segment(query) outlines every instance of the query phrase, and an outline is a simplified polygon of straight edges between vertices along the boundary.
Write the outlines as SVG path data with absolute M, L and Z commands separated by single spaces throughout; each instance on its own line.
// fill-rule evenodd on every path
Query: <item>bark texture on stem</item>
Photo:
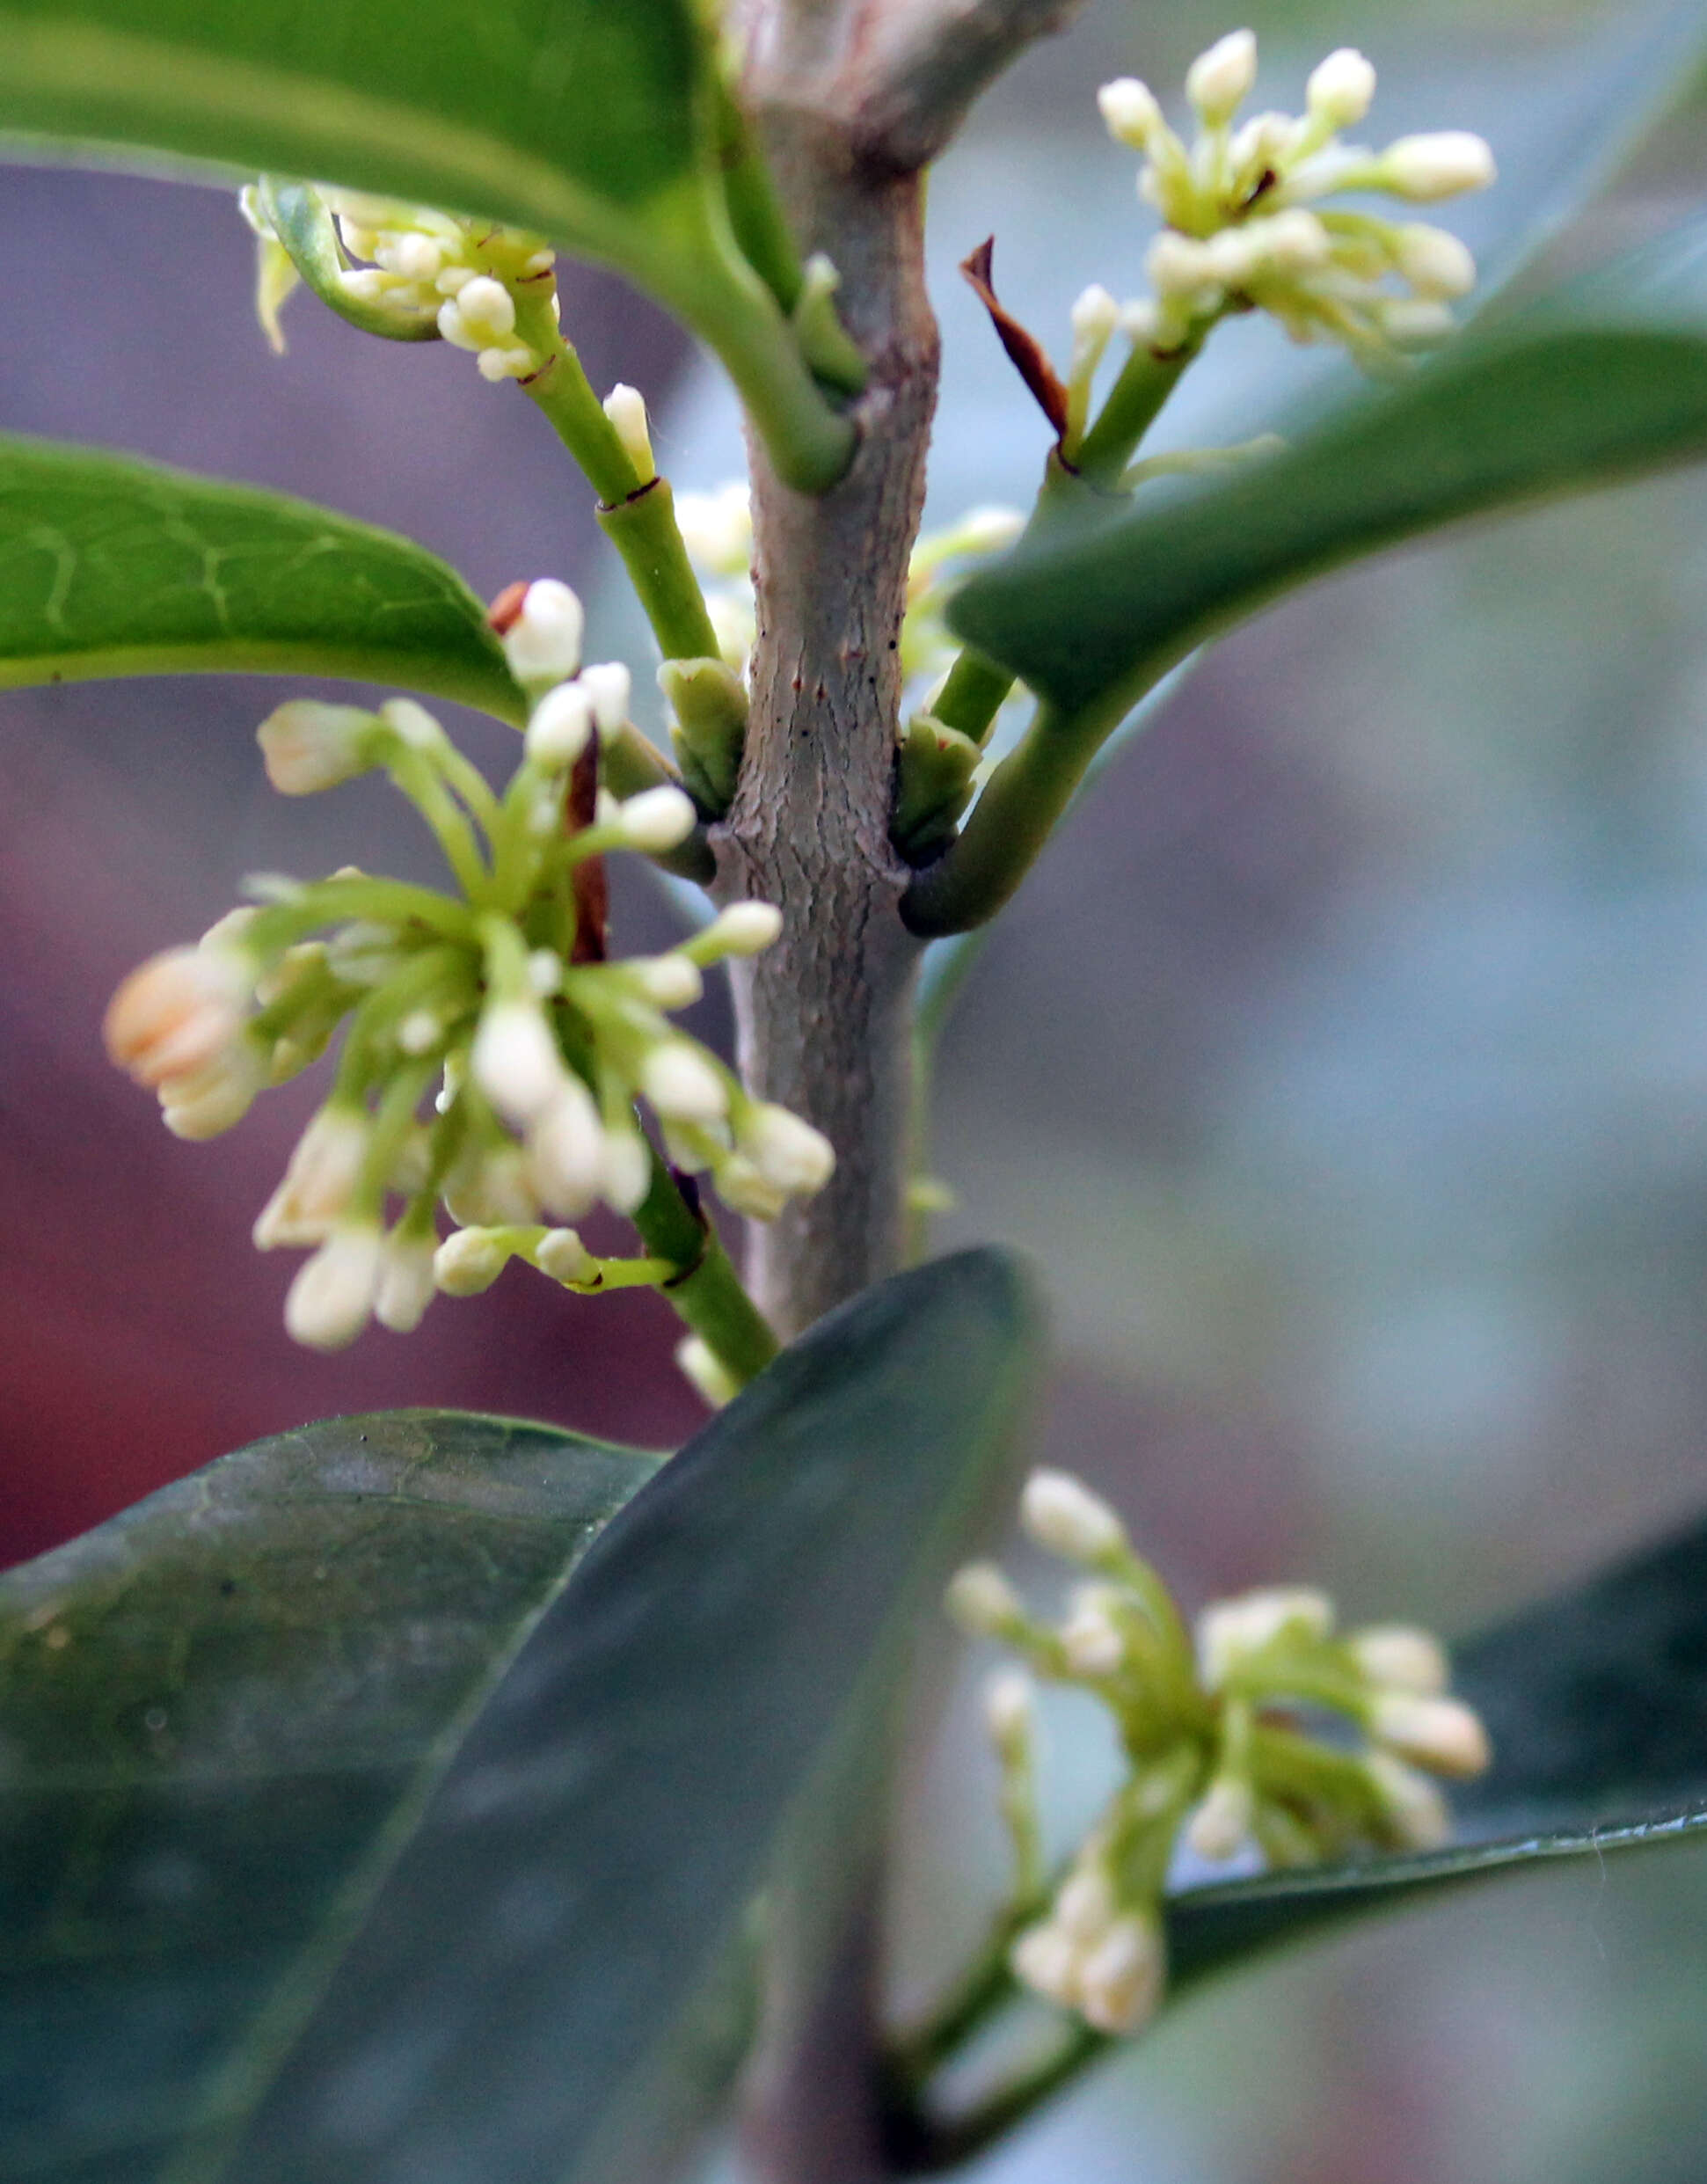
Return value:
M 737 968 L 736 1002 L 742 1072 L 753 1091 L 806 1115 L 836 1147 L 838 1171 L 826 1191 L 755 1231 L 748 1271 L 759 1302 L 785 1340 L 900 1262 L 908 1093 L 908 1000 L 918 948 L 898 917 L 908 873 L 888 843 L 901 686 L 898 646 L 909 552 L 923 502 L 925 456 L 937 385 L 938 340 L 924 286 L 918 179 L 871 169 L 811 97 L 810 79 L 789 69 L 786 51 L 756 57 L 758 104 L 768 149 L 806 248 L 828 250 L 842 275 L 842 314 L 872 368 L 857 411 L 861 444 L 847 478 L 821 499 L 799 495 L 780 483 L 754 444 L 755 569 L 758 624 L 745 763 L 733 807 L 714 836 L 724 890 L 771 900 L 784 912 L 783 939 L 762 956 Z

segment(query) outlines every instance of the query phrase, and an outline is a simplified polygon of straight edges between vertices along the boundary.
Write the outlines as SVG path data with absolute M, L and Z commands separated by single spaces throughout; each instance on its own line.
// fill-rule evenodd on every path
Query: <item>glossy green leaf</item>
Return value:
M 288 2045 L 485 1698 L 602 1525 L 655 1472 L 659 1459 L 536 1425 L 420 1411 L 339 1421 L 285 1435 L 230 1455 L 0 1582 L 0 2177 L 67 2184 L 142 2184 L 201 2144 Z
M 1535 1607 L 1457 1652 L 1455 1685 L 1483 1713 L 1496 1754 L 1488 1776 L 1454 1793 L 1460 1841 L 1442 1852 L 1190 1891 L 1175 1899 L 1169 1927 L 1179 1983 L 1186 1983 L 1266 1946 L 1293 1939 L 1351 1916 L 1545 1860 L 1605 1854 L 1707 1836 L 1707 1524 L 1564 1596 Z
M 961 589 L 950 611 L 957 632 L 1015 671 L 1065 714 L 1114 717 L 1199 643 L 1313 575 L 1458 518 L 1606 483 L 1707 455 L 1707 227 L 1696 224 L 1470 336 L 1396 387 L 1358 401 L 1309 429 L 1284 451 L 1101 521 L 1045 531 Z
M 745 2025 L 729 1976 L 740 1963 L 748 1903 L 806 1802 L 817 1815 L 817 1853 L 828 1859 L 861 1818 L 822 1792 L 873 1774 L 911 1640 L 983 1507 L 1001 1493 L 1034 1353 L 1030 1307 L 1008 1261 L 974 1252 L 897 1277 L 821 1323 L 762 1375 L 626 1508 L 545 1617 L 470 1735 L 274 2088 L 226 2163 L 184 2172 L 238 2184 L 368 2184 L 430 2177 L 441 2184 L 631 2184 L 667 2175 L 668 2153 L 726 2085 Z
M 93 449 L 0 435 L 0 689 L 126 675 L 215 670 L 340 676 L 398 685 L 474 705 L 520 724 L 526 710 L 478 600 L 449 568 L 413 543 L 295 499 L 183 473 Z

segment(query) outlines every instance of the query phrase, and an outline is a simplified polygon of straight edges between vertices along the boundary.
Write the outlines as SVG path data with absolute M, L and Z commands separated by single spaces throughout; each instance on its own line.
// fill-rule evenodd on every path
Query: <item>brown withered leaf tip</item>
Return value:
M 1003 348 L 1054 431 L 1058 442 L 1066 432 L 1069 410 L 1069 393 L 1036 337 L 1001 305 L 992 285 L 993 235 L 970 253 L 959 267 L 987 310 Z

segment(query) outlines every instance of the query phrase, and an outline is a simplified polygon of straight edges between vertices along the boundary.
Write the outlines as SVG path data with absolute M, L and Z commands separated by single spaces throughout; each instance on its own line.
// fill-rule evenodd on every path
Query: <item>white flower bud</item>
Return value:
M 1365 118 L 1373 102 L 1376 86 L 1375 69 L 1360 51 L 1343 47 L 1328 55 L 1311 73 L 1307 84 L 1307 109 L 1312 120 L 1331 133 L 1356 125 Z
M 579 682 L 565 682 L 550 690 L 532 710 L 524 739 L 527 759 L 544 771 L 554 773 L 567 771 L 587 747 L 594 724 L 594 710 L 588 693 Z
M 1071 1560 L 1093 1564 L 1121 1550 L 1127 1544 L 1125 1528 L 1112 1508 L 1072 1475 L 1059 1470 L 1039 1468 L 1030 1474 L 1020 1498 L 1020 1519 L 1023 1528 L 1040 1545 Z
M 343 1213 L 357 1181 L 368 1143 L 370 1126 L 364 1113 L 356 1107 L 328 1104 L 315 1114 L 297 1141 L 281 1182 L 254 1224 L 253 1241 L 258 1250 L 320 1244 Z
M 1141 80 L 1130 77 L 1118 78 L 1102 85 L 1098 91 L 1098 106 L 1111 136 L 1134 150 L 1145 150 L 1155 130 L 1163 124 L 1162 109 L 1153 92 Z
M 827 1185 L 835 1167 L 835 1150 L 823 1134 L 781 1106 L 761 1102 L 749 1109 L 737 1129 L 737 1143 L 771 1186 L 791 1196 L 812 1195 Z
M 636 981 L 647 1001 L 660 1010 L 675 1011 L 692 1005 L 703 997 L 704 979 L 697 964 L 684 955 L 674 953 L 653 958 L 631 960 L 623 967 Z
M 597 1261 L 587 1250 L 577 1232 L 573 1228 L 562 1227 L 549 1230 L 535 1248 L 534 1260 L 539 1269 L 552 1279 L 563 1283 L 587 1282 L 597 1272 Z
M 1381 179 L 1385 186 L 1410 201 L 1430 202 L 1490 186 L 1498 177 L 1492 153 L 1484 139 L 1470 132 L 1450 131 L 1403 137 L 1386 149 L 1379 162 Z
M 1104 1866 L 1099 1863 L 1078 1866 L 1063 1883 L 1055 1898 L 1052 1914 L 1053 1923 L 1079 1943 L 1098 1941 L 1114 1924 L 1120 1907 L 1111 1875 Z
M 602 734 L 613 734 L 624 726 L 628 717 L 631 698 L 631 677 L 627 666 L 616 661 L 589 665 L 582 669 L 579 681 L 592 706 L 594 717 Z
M 1456 322 L 1448 305 L 1434 298 L 1399 298 L 1382 303 L 1379 313 L 1380 328 L 1390 342 L 1401 348 L 1429 347 L 1450 337 L 1456 330 Z
M 1477 1714 L 1463 1702 L 1450 1698 L 1390 1691 L 1376 1694 L 1368 1718 L 1372 1735 L 1403 1757 L 1437 1773 L 1466 1779 L 1485 1771 L 1492 1757 L 1485 1729 Z
M 1088 347 L 1095 343 L 1099 351 L 1114 332 L 1119 321 L 1120 306 L 1108 289 L 1094 282 L 1082 291 L 1071 307 L 1070 322 L 1076 342 Z M 1004 530 L 1009 511 L 993 510 L 987 513 L 1004 519 Z M 1011 530 L 998 543 L 1010 543 L 1018 531 Z
M 1079 1969 L 1079 2007 L 1087 2022 L 1098 2030 L 1112 2034 L 1130 2034 L 1141 2029 L 1153 2015 L 1160 2001 L 1165 1976 L 1165 1955 L 1161 1929 L 1155 1919 L 1134 1915 L 1120 1920 L 1086 1957 Z
M 1023 1753 L 1028 1748 L 1035 1729 L 1036 1696 L 1033 1681 L 1025 1670 L 1010 1667 L 996 1670 L 986 1681 L 982 1695 L 985 1720 L 994 1742 L 1005 1754 Z
M 1348 1634 L 1348 1647 L 1361 1672 L 1374 1684 L 1421 1696 L 1437 1696 L 1446 1691 L 1449 1679 L 1449 1666 L 1445 1649 L 1432 1633 L 1412 1625 L 1370 1625 Z
M 502 343 L 515 329 L 515 309 L 513 297 L 502 283 L 490 276 L 479 275 L 461 286 L 455 301 L 465 332 L 481 347 Z
M 1277 272 L 1293 274 L 1316 271 L 1328 263 L 1332 240 L 1318 216 L 1302 208 L 1294 208 L 1250 224 L 1245 232 L 1254 243 L 1263 263 Z
M 1257 43 L 1254 33 L 1247 29 L 1227 33 L 1193 62 L 1186 74 L 1187 97 L 1206 124 L 1213 127 L 1224 125 L 1253 87 L 1257 67 Z
M 1082 1949 L 1075 1939 L 1053 1924 L 1046 1922 L 1031 1927 L 1016 1940 L 1009 1957 L 1014 1975 L 1027 1988 L 1060 2005 L 1069 2008 L 1077 2007 Z
M 690 1334 L 677 1344 L 674 1354 L 678 1368 L 711 1409 L 721 1409 L 740 1392 L 738 1382 L 706 1341 L 697 1334 Z
M 1304 1641 L 1324 1640 L 1332 1632 L 1334 1615 L 1332 1603 L 1318 1589 L 1302 1587 L 1260 1588 L 1234 1599 L 1211 1603 L 1197 1618 L 1196 1633 L 1200 1674 L 1210 1689 L 1219 1688 L 1231 1672 L 1284 1633 Z
M 1249 1783 L 1238 1778 L 1218 1776 L 1198 1807 L 1186 1830 L 1186 1842 L 1196 1854 L 1213 1862 L 1233 1858 L 1249 1834 L 1252 1818 L 1252 1794 Z
M 434 282 L 442 267 L 442 249 L 430 237 L 418 232 L 409 232 L 396 236 L 382 245 L 375 261 L 409 281 L 424 284 Z
M 651 1184 L 651 1158 L 646 1143 L 637 1130 L 624 1127 L 614 1127 L 604 1130 L 600 1194 L 612 1209 L 625 1216 L 632 1214 L 646 1198 Z
M 130 974 L 117 990 L 106 1013 L 103 1029 L 107 1055 L 140 1084 L 157 1087 L 168 1078 L 205 1069 L 238 1038 L 252 989 L 253 969 L 241 954 L 217 947 L 178 947 L 155 955 Z
M 284 1315 L 287 1332 L 299 1343 L 325 1352 L 346 1348 L 362 1331 L 371 1313 L 379 1279 L 383 1238 L 376 1225 L 365 1223 L 337 1229 L 298 1271 L 287 1295 Z
M 162 1081 L 157 1089 L 162 1106 L 162 1118 L 168 1129 L 181 1139 L 201 1143 L 222 1134 L 242 1120 L 267 1081 L 267 1063 L 257 1042 L 240 1036 L 198 1070 L 173 1074 Z
M 719 1070 L 701 1049 L 685 1038 L 658 1041 L 646 1054 L 638 1071 L 638 1089 L 660 1115 L 681 1122 L 707 1124 L 721 1121 L 728 1108 L 728 1088 Z
M 709 951 L 713 942 L 719 956 L 755 956 L 771 946 L 780 936 L 784 924 L 782 910 L 770 904 L 755 900 L 733 904 L 723 909 L 704 931 L 700 942 Z
M 439 305 L 436 314 L 436 323 L 441 338 L 450 345 L 465 351 L 478 352 L 483 344 L 465 324 L 454 293 Z M 342 283 L 351 289 L 355 279 L 368 278 L 377 284 L 378 276 L 345 274 L 339 276 Z
M 646 405 L 641 393 L 633 387 L 619 382 L 604 399 L 602 407 L 643 485 L 649 483 L 656 475 L 656 465 L 649 435 Z
M 1116 1674 L 1125 1663 L 1127 1656 L 1127 1640 L 1117 1622 L 1102 1603 L 1085 1600 L 1075 1608 L 1061 1627 L 1059 1636 L 1066 1664 L 1076 1676 L 1098 1677 Z
M 1154 238 L 1146 254 L 1146 271 L 1159 296 L 1189 298 L 1216 285 L 1213 259 L 1207 245 L 1166 228 Z
M 412 750 L 436 756 L 449 748 L 449 741 L 440 722 L 417 701 L 407 698 L 396 698 L 387 700 L 379 709 L 378 718 L 395 737 Z
M 1266 223 L 1258 223 L 1249 228 L 1230 228 L 1219 232 L 1203 245 L 1204 261 L 1213 281 L 1221 287 L 1231 289 L 1240 288 L 1257 272 L 1266 256 L 1262 229 Z
M 500 999 L 489 1001 L 482 1012 L 471 1054 L 471 1067 L 476 1082 L 501 1114 L 515 1127 L 525 1127 L 543 1113 L 561 1093 L 568 1076 L 543 1012 L 534 1000 Z
M 574 677 L 580 666 L 585 618 L 580 601 L 570 587 L 554 579 L 540 579 L 528 585 L 519 613 L 503 634 L 502 642 L 508 665 L 518 681 L 527 685 L 554 684 Z
M 579 1077 L 565 1070 L 558 1092 L 529 1127 L 526 1145 L 529 1180 L 540 1202 L 559 1221 L 573 1221 L 587 1212 L 600 1194 L 606 1180 L 605 1135 L 593 1099 Z
M 981 1637 L 1004 1636 L 1026 1620 L 1024 1607 L 1006 1576 L 994 1563 L 984 1561 L 965 1565 L 955 1574 L 945 1590 L 945 1603 L 949 1616 L 967 1634 Z
M 438 1245 L 434 1260 L 434 1276 L 437 1289 L 449 1295 L 465 1297 L 482 1293 L 493 1284 L 507 1262 L 511 1253 L 487 1231 L 478 1228 L 458 1229 Z
M 689 836 L 697 822 L 697 814 L 690 797 L 675 785 L 662 785 L 644 791 L 622 801 L 616 818 L 629 847 L 643 852 L 659 854 L 677 847 Z
M 1120 330 L 1134 347 L 1147 347 L 1156 346 L 1161 332 L 1161 314 L 1154 303 L 1145 299 L 1127 303 L 1121 308 Z
M 1443 230 L 1419 222 L 1399 228 L 1396 246 L 1397 267 L 1420 296 L 1441 298 L 1462 297 L 1472 291 L 1477 276 L 1475 257 L 1459 237 Z
M 412 1333 L 419 1324 L 436 1291 L 435 1271 L 436 1238 L 429 1229 L 405 1234 L 396 1230 L 384 1240 L 373 1310 L 376 1319 L 389 1330 L 401 1333 Z
M 714 1179 L 718 1194 L 729 1209 L 749 1218 L 767 1222 L 776 1220 L 786 1208 L 789 1194 L 764 1178 L 748 1157 L 736 1152 L 715 1162 Z M 678 1159 L 677 1165 L 688 1165 Z
M 530 348 L 523 345 L 481 347 L 477 355 L 477 368 L 482 378 L 489 383 L 497 384 L 507 380 L 525 378 L 538 368 L 540 361 Z
M 456 1168 L 442 1194 L 445 1205 L 454 1220 L 465 1228 L 533 1224 L 538 1220 L 540 1209 L 529 1178 L 525 1154 L 521 1147 L 506 1143 L 485 1150 Z
M 256 731 L 268 780 L 275 790 L 285 795 L 305 795 L 334 786 L 367 771 L 374 763 L 375 714 L 360 707 L 294 699 L 277 707 Z
M 1448 1808 L 1440 1790 L 1427 1777 L 1390 1753 L 1378 1751 L 1370 1754 L 1363 1763 L 1403 1848 L 1419 1852 L 1440 1847 L 1450 1838 L 1451 1822 Z

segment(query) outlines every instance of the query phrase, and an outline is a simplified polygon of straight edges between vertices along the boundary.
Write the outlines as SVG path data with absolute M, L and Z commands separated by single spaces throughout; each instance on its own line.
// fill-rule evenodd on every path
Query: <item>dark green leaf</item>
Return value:
M 513 1421 L 419 1411 L 333 1421 L 265 1442 L 226 1457 L 0 1583 L 0 2176 L 63 2184 L 144 2184 L 245 2103 L 294 2034 L 480 1704 L 601 1526 L 653 1473 L 658 1458 Z
M 1298 1939 L 1357 1914 L 1390 1908 L 1410 1897 L 1561 1858 L 1594 1856 L 1707 1836 L 1707 1524 L 1575 1590 L 1530 1610 L 1458 1652 L 1455 1685 L 1482 1713 L 1492 1737 L 1496 1761 L 1488 1776 L 1455 1794 L 1461 1841 L 1437 1852 L 1191 1890 L 1174 1899 L 1169 1925 L 1177 1984 L 1183 1985 L 1270 1945 Z
M 629 239 L 633 220 L 683 182 L 702 156 L 704 48 L 690 0 L 5 0 L 0 10 L 0 127 L 65 142 L 147 147 L 239 170 L 317 177 L 516 222 L 612 255 Z
M 1280 453 L 1092 525 L 1045 533 L 962 588 L 950 612 L 958 631 L 1019 675 L 1066 713 L 1116 715 L 1196 645 L 1309 577 L 1456 518 L 1616 480 L 1707 454 L 1707 227 L 1697 224 L 1470 337 L 1397 387 L 1349 405 Z
M 898 1277 L 830 1317 L 770 1367 L 629 1506 L 543 1621 L 464 1744 L 315 2016 L 228 2165 L 185 2172 L 241 2183 L 627 2184 L 667 2175 L 667 2151 L 726 2082 L 740 2026 L 719 1976 L 739 1955 L 743 1917 L 790 1818 L 832 1774 L 873 1773 L 910 1639 L 983 1506 L 1000 1491 L 1032 1362 L 1031 1314 L 1013 1270 L 1000 1256 L 975 1252 Z
M 478 599 L 449 568 L 413 543 L 292 498 L 193 476 L 92 449 L 0 435 L 0 689 L 123 675 L 215 670 L 341 676 L 398 685 L 471 705 L 520 724 L 526 709 Z

